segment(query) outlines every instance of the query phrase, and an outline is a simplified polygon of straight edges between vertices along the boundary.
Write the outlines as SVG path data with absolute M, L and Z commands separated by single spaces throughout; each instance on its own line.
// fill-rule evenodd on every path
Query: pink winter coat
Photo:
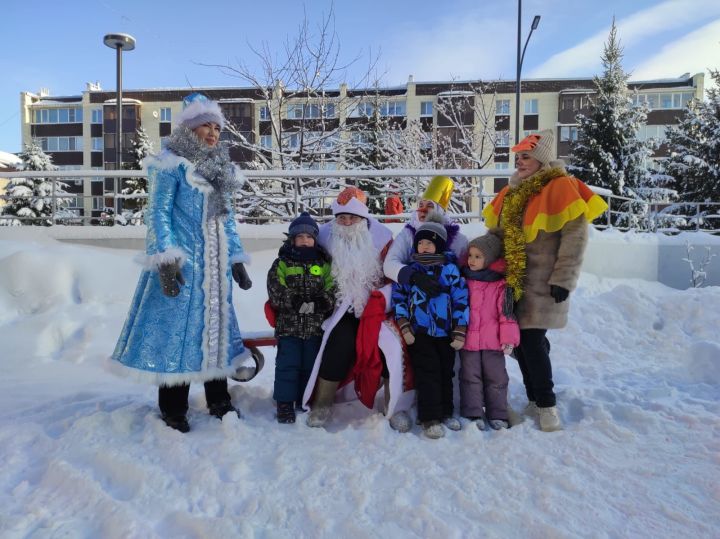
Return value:
M 519 343 L 519 326 L 515 320 L 507 318 L 503 313 L 503 302 L 506 283 L 505 279 L 490 282 L 466 279 L 469 293 L 470 318 L 464 348 L 471 351 L 486 350 L 502 350 L 502 344 L 512 344 L 515 348 Z M 506 264 L 504 259 L 498 259 L 487 268 L 500 273 L 504 273 Z

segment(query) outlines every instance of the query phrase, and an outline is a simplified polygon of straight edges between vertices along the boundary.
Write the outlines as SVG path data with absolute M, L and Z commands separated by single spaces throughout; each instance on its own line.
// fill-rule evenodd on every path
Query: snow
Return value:
M 481 432 L 471 425 L 436 442 L 422 437 L 417 426 L 407 435 L 392 431 L 384 417 L 355 403 L 339 405 L 327 430 L 306 428 L 302 414 L 295 425 L 277 425 L 272 400 L 274 350 L 266 348 L 266 369 L 251 383 L 231 385 L 231 395 L 245 417 L 217 420 L 206 413 L 201 385 L 192 385 L 189 418 L 193 430 L 185 436 L 164 426 L 156 409 L 157 389 L 110 375 L 102 365 L 116 343 L 140 269 L 132 262 L 135 252 L 64 244 L 45 237 L 44 241 L 0 239 L 0 340 L 3 344 L 0 386 L 0 537 L 50 537 L 156 538 L 165 537 L 580 537 L 720 537 L 720 345 L 720 286 L 680 291 L 638 279 L 610 279 L 584 273 L 573 295 L 569 327 L 549 333 L 560 413 L 566 429 L 556 433 L 541 433 L 530 419 L 507 431 Z M 265 273 L 276 253 L 266 250 L 252 253 L 252 290 L 234 294 L 243 332 L 264 330 Z M 517 365 L 509 359 L 511 405 L 519 411 L 526 404 Z

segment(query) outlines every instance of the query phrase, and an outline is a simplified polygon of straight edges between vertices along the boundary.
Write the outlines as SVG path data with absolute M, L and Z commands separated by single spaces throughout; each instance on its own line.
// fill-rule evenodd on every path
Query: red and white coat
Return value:
M 408 387 L 406 369 L 411 368 L 404 360 L 404 352 L 402 341 L 391 315 L 381 325 L 378 341 L 378 345 L 385 358 L 389 373 L 390 398 L 386 413 L 389 418 L 399 411 L 408 411 L 412 406 L 416 392 Z M 303 404 L 308 405 L 312 398 L 326 344 L 331 331 L 350 307 L 350 301 L 346 300 L 341 304 L 336 306 L 335 310 L 322 326 L 324 332 L 321 347 L 314 363 L 310 378 L 304 393 Z M 380 258 L 384 258 L 392 242 L 392 231 L 372 217 L 368 216 L 369 228 L 374 245 Z M 320 227 L 318 243 L 332 255 L 332 246 L 329 241 L 332 223 L 326 223 Z M 354 387 L 352 383 L 339 387 L 336 397 L 336 402 L 348 401 L 357 399 Z M 386 313 L 391 312 L 391 284 L 386 284 L 378 289 L 384 297 Z

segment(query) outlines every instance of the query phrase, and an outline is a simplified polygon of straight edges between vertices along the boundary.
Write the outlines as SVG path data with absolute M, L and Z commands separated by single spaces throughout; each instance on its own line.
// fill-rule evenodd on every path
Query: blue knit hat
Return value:
M 310 235 L 316 240 L 320 229 L 317 224 L 308 212 L 302 212 L 299 216 L 294 219 L 290 224 L 288 232 L 288 236 L 292 238 L 301 233 L 306 233 Z

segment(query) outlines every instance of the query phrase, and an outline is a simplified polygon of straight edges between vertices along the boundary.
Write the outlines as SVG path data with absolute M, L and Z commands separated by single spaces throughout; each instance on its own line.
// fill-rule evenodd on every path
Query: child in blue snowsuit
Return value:
M 447 233 L 443 225 L 431 217 L 418 228 L 414 237 L 413 269 L 433 276 L 443 289 L 437 296 L 431 297 L 414 284 L 401 285 L 393 283 L 392 301 L 396 319 L 408 348 L 413 368 L 417 398 L 418 420 L 422 423 L 424 434 L 430 438 L 439 438 L 445 435 L 444 425 L 453 430 L 461 429 L 460 421 L 453 416 L 453 382 L 455 354 L 463 346 L 469 317 L 468 300 L 468 289 L 457 265 L 455 254 L 446 250 Z

